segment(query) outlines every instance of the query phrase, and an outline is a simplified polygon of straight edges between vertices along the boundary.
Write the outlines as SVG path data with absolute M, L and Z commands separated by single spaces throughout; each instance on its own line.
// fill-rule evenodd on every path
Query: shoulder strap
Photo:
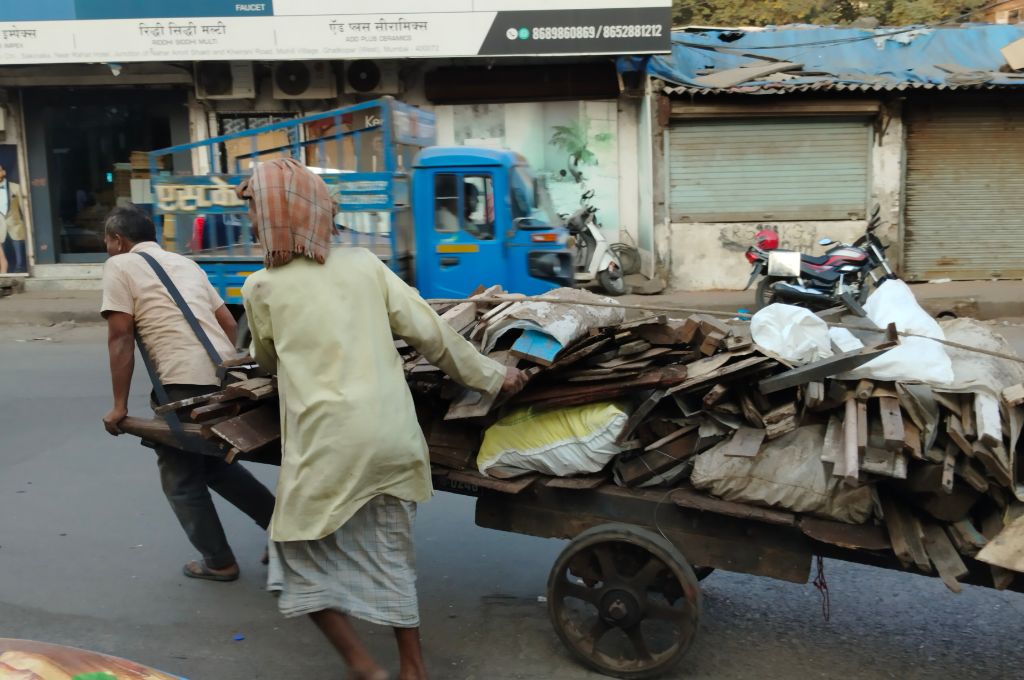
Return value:
M 143 252 L 137 252 L 151 267 L 165 287 L 173 300 L 177 305 L 216 368 L 218 377 L 223 377 L 222 360 L 205 331 L 204 331 L 190 308 L 169 276 L 159 263 L 150 254 Z

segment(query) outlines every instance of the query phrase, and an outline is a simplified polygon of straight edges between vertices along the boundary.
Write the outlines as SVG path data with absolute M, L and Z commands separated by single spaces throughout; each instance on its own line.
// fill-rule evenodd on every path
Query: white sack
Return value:
M 900 337 L 900 345 L 842 377 L 850 379 L 872 379 L 884 381 L 920 381 L 936 386 L 950 385 L 955 379 L 950 358 L 943 345 L 926 338 L 945 339 L 945 335 L 937 322 L 920 306 L 908 285 L 900 280 L 887 280 L 872 293 L 864 307 L 868 317 L 877 327 L 885 329 L 890 323 L 895 323 L 897 330 L 919 334 L 927 337 Z
M 752 338 L 756 344 L 792 363 L 803 364 L 826 358 L 832 355 L 828 324 L 806 308 L 777 303 L 767 306 L 753 315 L 750 326 Z
M 841 483 L 841 478 L 834 477 L 820 458 L 826 430 L 824 424 L 802 427 L 777 439 L 765 443 L 755 457 L 726 456 L 723 452 L 729 440 L 696 457 L 691 479 L 693 486 L 725 500 L 770 507 L 858 524 L 866 523 L 872 515 L 873 501 L 870 484 L 850 488 Z

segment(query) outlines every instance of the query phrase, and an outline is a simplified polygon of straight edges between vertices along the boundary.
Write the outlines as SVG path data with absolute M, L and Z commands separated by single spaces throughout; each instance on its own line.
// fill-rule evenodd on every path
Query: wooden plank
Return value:
M 974 441 L 973 446 L 973 456 L 982 463 L 989 475 L 1003 487 L 1008 489 L 1014 487 L 1010 458 L 1005 447 L 1001 445 L 992 450 L 979 441 Z
M 977 434 L 978 441 L 991 448 L 1003 445 L 1003 430 L 999 402 L 996 398 L 986 393 L 977 392 L 974 399 Z
M 765 425 L 765 429 L 766 435 L 769 440 L 775 439 L 795 430 L 798 426 L 798 410 L 796 404 L 792 402 L 788 402 L 765 413 L 763 418 Z
M 567 348 L 566 353 L 558 358 L 556 362 L 551 366 L 551 370 L 559 370 L 578 362 L 593 357 L 598 353 L 611 346 L 614 341 L 610 338 L 598 336 Z M 617 356 L 617 349 L 614 354 Z
M 651 344 L 643 340 L 634 340 L 621 345 L 618 348 L 618 353 L 619 357 L 629 357 L 641 354 L 651 349 Z
M 162 444 L 176 448 L 181 446 L 166 420 L 162 418 L 141 418 L 129 416 L 121 420 L 117 425 L 122 432 L 141 438 L 139 439 L 156 444 Z M 201 436 L 202 426 L 190 423 L 182 423 L 182 431 L 187 435 Z
M 752 398 L 746 391 L 742 391 L 740 395 L 740 401 L 741 411 L 747 424 L 753 427 L 764 428 L 763 416 L 757 408 Z
M 962 519 L 960 521 L 947 525 L 947 530 L 957 550 L 962 554 L 972 557 L 976 556 L 981 549 L 988 543 L 988 539 L 976 528 L 970 519 Z
M 989 488 L 989 483 L 983 474 L 976 469 L 969 459 L 959 461 L 956 466 L 956 475 L 962 478 L 967 484 L 980 493 L 986 493 Z
M 892 397 L 880 397 L 878 402 L 882 428 L 884 447 L 891 451 L 901 451 L 906 445 L 904 423 L 898 398 Z
M 677 429 L 667 434 L 644 448 L 644 451 L 655 451 L 669 444 L 679 438 L 698 429 L 698 424 L 694 423 Z
M 717 331 L 714 331 L 704 336 L 704 338 L 699 348 L 702 354 L 709 356 L 715 354 L 722 346 L 727 336 Z
M 1000 530 L 985 546 L 977 555 L 977 559 L 988 564 L 1018 572 L 1024 572 L 1024 517 L 1018 517 Z
M 843 461 L 842 470 L 845 483 L 850 486 L 856 485 L 859 481 L 859 458 L 860 454 L 859 441 L 859 435 L 860 431 L 858 413 L 858 404 L 863 404 L 850 397 L 845 404 L 845 412 L 843 426 Z
M 547 407 L 559 407 L 579 405 L 612 399 L 643 390 L 676 385 L 684 381 L 686 376 L 686 366 L 668 366 L 649 370 L 630 380 L 610 383 L 573 385 L 569 384 L 549 386 L 522 392 L 513 403 L 529 403 Z
M 788 388 L 814 381 L 819 381 L 856 368 L 897 346 L 897 342 L 885 342 L 875 346 L 863 348 L 847 352 L 836 354 L 831 357 L 807 364 L 761 380 L 759 384 L 760 391 L 764 394 L 770 394 Z
M 223 391 L 226 399 L 231 399 L 246 398 L 256 401 L 266 399 L 277 395 L 277 391 L 276 378 L 261 377 L 257 378 L 252 378 L 225 386 Z
M 1008 407 L 1016 407 L 1024 405 L 1024 384 L 1018 384 L 1006 388 L 1002 391 L 1001 395 L 1004 402 Z
M 268 403 L 229 419 L 214 425 L 212 429 L 216 435 L 244 454 L 260 448 L 280 439 L 280 411 L 278 405 Z
M 854 388 L 854 392 L 856 399 L 863 401 L 870 399 L 875 387 L 874 382 L 868 379 L 861 379 Z
M 684 322 L 678 333 L 681 342 L 685 344 L 694 344 L 701 336 L 701 325 L 699 316 L 694 315 L 687 318 Z
M 439 316 L 445 321 L 457 332 L 461 333 L 476 321 L 477 311 L 477 304 L 467 301 L 456 305 Z
M 766 430 L 740 426 L 721 450 L 725 456 L 754 457 L 757 455 L 766 436 Z
M 701 327 L 701 334 L 705 336 L 712 333 L 719 333 L 724 337 L 732 334 L 732 328 L 724 321 L 708 315 L 702 314 L 697 316 Z
M 856 403 L 857 445 L 859 454 L 864 455 L 867 451 L 869 435 L 869 424 L 867 412 L 867 403 L 859 400 Z
M 791 513 L 718 499 L 690 489 L 678 488 L 670 493 L 671 500 L 678 506 L 689 509 L 707 512 L 783 526 L 796 526 L 796 516 Z
M 973 395 L 969 393 L 960 395 L 961 399 L 961 407 L 960 416 L 964 434 L 968 440 L 975 440 L 977 437 L 977 431 L 975 424 L 974 404 Z
M 529 329 L 524 331 L 514 343 L 511 349 L 513 355 L 539 364 L 546 367 L 553 364 L 557 355 L 562 351 L 563 347 L 561 343 L 553 337 L 545 332 L 533 329 Z
M 747 335 L 731 335 L 726 337 L 722 347 L 729 351 L 736 351 L 752 347 L 753 343 L 752 338 Z
M 624 486 L 635 486 L 643 483 L 664 472 L 668 471 L 696 453 L 699 434 L 694 428 L 689 432 L 658 447 L 642 453 L 631 458 L 620 456 L 615 463 L 615 473 Z
M 920 526 L 909 510 L 887 493 L 879 493 L 879 498 L 883 513 L 883 517 L 893 550 L 896 556 L 905 567 L 915 565 L 924 573 L 931 573 L 931 563 L 923 544 L 923 539 Z
M 630 356 L 621 356 L 611 360 L 596 365 L 603 368 L 614 368 L 659 357 L 669 353 L 672 351 L 670 347 L 652 347 L 641 353 Z
M 157 415 L 163 415 L 170 412 L 203 404 L 222 401 L 226 399 L 225 395 L 221 392 L 211 392 L 211 393 L 188 398 L 155 407 L 152 411 Z
M 824 382 L 816 381 L 807 384 L 804 388 L 804 404 L 807 409 L 811 410 L 815 410 L 819 408 L 824 404 L 826 395 Z
M 671 388 L 670 393 L 679 392 L 722 381 L 727 378 L 731 380 L 739 378 L 741 374 L 768 368 L 774 363 L 772 359 L 759 356 L 751 356 L 733 364 L 729 364 L 707 374 L 695 376 L 688 374 L 687 378 Z M 687 365 L 687 371 L 691 370 L 694 364 Z
M 231 401 L 229 402 L 218 402 L 197 407 L 192 410 L 190 414 L 191 420 L 198 423 L 205 423 L 215 419 L 238 415 L 241 409 L 241 404 L 237 401 Z
M 646 400 L 639 405 L 629 417 L 622 430 L 614 442 L 620 445 L 631 437 L 636 428 L 667 395 L 667 390 L 655 390 Z
M 722 400 L 730 388 L 726 385 L 720 383 L 716 385 L 703 396 L 702 403 L 705 408 L 710 408 Z
M 954 486 L 954 480 L 956 465 L 956 456 L 957 450 L 954 445 L 950 444 L 946 448 L 945 456 L 943 462 L 942 485 L 944 491 L 948 494 L 953 492 Z
M 672 319 L 661 323 L 645 325 L 633 329 L 633 334 L 654 345 L 661 346 L 674 346 L 688 343 L 683 338 L 682 331 L 685 325 L 685 321 Z
M 922 439 L 920 430 L 913 420 L 907 419 L 903 421 L 904 429 L 904 451 L 916 460 L 925 460 L 922 450 Z
M 960 419 L 957 415 L 949 414 L 946 420 L 946 433 L 950 440 L 957 448 L 968 456 L 973 455 L 973 447 L 971 443 L 967 438 Z
M 924 538 L 924 544 L 930 559 L 946 587 L 956 593 L 961 592 L 962 588 L 958 580 L 968 575 L 969 571 L 952 544 L 946 533 L 940 525 L 928 522 L 923 524 Z
M 814 540 L 854 550 L 886 551 L 891 549 L 892 545 L 883 527 L 869 524 L 857 525 L 804 516 L 799 518 L 798 525 L 803 533 Z
M 458 483 L 509 494 L 519 494 L 539 479 L 540 475 L 530 474 L 510 479 L 496 479 L 471 470 L 458 471 L 452 470 L 446 472 L 447 479 Z
M 551 488 L 577 490 L 591 490 L 599 487 L 608 482 L 608 475 L 603 473 L 598 474 L 568 477 L 550 477 L 544 480 L 544 486 Z

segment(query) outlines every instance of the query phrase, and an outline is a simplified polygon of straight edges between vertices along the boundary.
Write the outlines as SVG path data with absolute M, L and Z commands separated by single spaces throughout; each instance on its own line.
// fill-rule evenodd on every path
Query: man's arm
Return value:
M 118 424 L 127 414 L 127 405 L 134 366 L 134 318 L 131 314 L 111 311 L 105 314 L 108 325 L 108 348 L 113 396 L 113 407 L 103 419 L 104 425 L 108 432 L 115 436 L 121 434 Z
M 272 374 L 277 374 L 277 356 L 269 320 L 260 314 L 265 309 L 251 298 L 256 292 L 243 290 L 243 299 L 246 316 L 248 320 L 251 337 L 250 353 L 260 367 Z
M 215 312 L 215 317 L 218 323 L 225 333 L 232 344 L 236 344 L 237 323 L 226 305 L 222 304 Z
M 380 262 L 392 332 L 402 338 L 418 351 L 432 364 L 438 367 L 464 387 L 492 394 L 501 390 L 512 395 L 525 385 L 525 376 L 515 367 L 505 367 L 481 353 L 446 322 L 411 288 Z

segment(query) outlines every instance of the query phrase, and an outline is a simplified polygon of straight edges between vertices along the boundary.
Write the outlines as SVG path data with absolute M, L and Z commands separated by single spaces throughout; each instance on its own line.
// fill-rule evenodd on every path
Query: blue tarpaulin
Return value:
M 645 71 L 649 75 L 679 86 L 678 92 L 758 92 L 817 89 L 876 89 L 935 88 L 1024 86 L 1024 74 L 999 72 L 1006 62 L 999 49 L 1024 37 L 1024 25 L 965 24 L 956 26 L 861 29 L 797 25 L 754 29 L 702 28 L 673 32 L 672 55 L 648 57 L 627 57 L 620 60 L 620 70 Z M 712 70 L 720 71 L 757 63 L 758 56 L 803 64 L 799 71 L 759 78 L 724 90 L 705 87 L 696 79 Z

